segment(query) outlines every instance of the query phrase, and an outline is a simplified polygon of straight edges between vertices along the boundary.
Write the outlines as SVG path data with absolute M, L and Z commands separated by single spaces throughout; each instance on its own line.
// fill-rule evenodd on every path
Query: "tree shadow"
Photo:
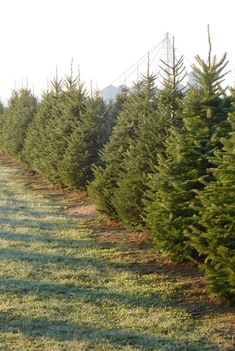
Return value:
M 23 241 L 27 243 L 35 243 L 39 242 L 44 244 L 48 244 L 48 247 L 59 248 L 75 248 L 79 249 L 84 248 L 91 248 L 96 247 L 95 243 L 90 240 L 88 240 L 84 239 L 84 240 L 65 238 L 61 238 L 56 236 L 45 234 L 36 234 L 38 233 L 33 234 L 17 233 L 9 231 L 0 231 L 0 240 L 3 239 L 3 240 L 12 241 L 18 241 L 22 242 Z
M 124 261 L 120 262 L 119 268 L 125 270 L 137 273 L 139 277 L 148 274 L 156 274 L 159 281 L 159 276 L 165 277 L 165 281 L 176 283 L 176 289 L 174 294 L 168 304 L 169 307 L 188 310 L 194 319 L 201 319 L 209 316 L 222 315 L 226 313 L 235 313 L 235 306 L 230 304 L 229 302 L 219 300 L 210 296 L 206 287 L 206 279 L 204 275 L 197 266 L 190 262 L 179 264 L 164 261 L 157 252 L 153 257 L 146 255 L 145 262 L 141 262 L 141 259 L 144 252 L 140 254 L 139 249 L 136 248 L 138 254 L 133 256 L 133 261 L 125 262 Z M 139 256 L 139 262 L 135 260 Z M 132 254 L 136 253 L 133 249 Z M 180 284 L 177 286 L 177 281 Z
M 1 192 L 2 200 L 7 200 L 8 205 L 12 204 L 17 205 L 17 209 L 20 206 L 24 206 L 28 209 L 30 204 L 31 205 L 33 206 L 35 205 L 42 201 L 43 203 L 43 207 L 57 207 L 61 205 L 60 202 L 57 202 L 53 199 L 47 198 L 45 193 L 44 195 L 43 193 L 44 197 L 45 198 L 41 198 L 41 201 L 39 200 L 31 200 L 27 199 L 27 201 L 19 199 L 18 197 L 22 194 L 21 193 L 16 191 L 12 191 L 7 189 L 1 189 Z M 9 182 L 6 182 L 6 186 L 8 183 Z M 1 178 L 1 182 L 2 184 L 2 180 Z M 27 186 L 26 189 L 28 190 Z M 45 200 L 46 198 L 46 202 Z
M 235 313 L 235 306 L 225 301 L 220 301 L 210 296 L 206 287 L 206 279 L 202 271 L 192 262 L 187 262 L 180 264 L 175 263 L 168 259 L 164 258 L 162 254 L 156 250 L 153 243 L 148 240 L 134 242 L 130 241 L 135 237 L 135 233 L 129 232 L 122 227 L 115 228 L 106 226 L 102 228 L 92 225 L 91 227 L 96 233 L 89 236 L 94 239 L 97 244 L 104 248 L 113 250 L 114 249 L 118 250 L 121 258 L 118 264 L 120 270 L 135 272 L 139 277 L 150 274 L 155 275 L 157 280 L 162 279 L 168 282 L 176 283 L 176 291 L 167 305 L 170 307 L 187 310 L 191 314 L 194 319 L 199 320 L 206 316 L 206 317 L 218 315 L 222 315 L 226 313 Z M 126 242 L 123 241 L 123 236 L 126 240 Z
M 41 298 L 47 298 L 54 297 L 62 299 L 72 299 L 81 298 L 86 302 L 96 305 L 102 304 L 102 301 L 109 301 L 113 303 L 117 303 L 123 305 L 135 307 L 143 307 L 147 308 L 155 306 L 164 307 L 167 305 L 166 299 L 158 293 L 147 294 L 147 295 L 137 293 L 137 294 L 132 293 L 115 291 L 98 286 L 95 286 L 93 282 L 91 287 L 87 287 L 71 284 L 67 284 L 45 283 L 28 280 L 6 279 L 2 279 L 0 282 L 0 292 L 9 293 L 16 293 L 21 296 L 30 295 L 36 295 Z
M 43 218 L 43 217 L 52 215 L 54 216 L 56 211 L 54 210 L 48 210 L 46 209 L 42 211 L 43 210 L 32 209 L 28 206 L 26 204 L 19 202 L 21 201 L 16 201 L 15 206 L 9 207 L 10 203 L 8 201 L 8 206 L 6 206 L 0 205 L 0 213 L 5 215 L 12 214 L 18 214 L 32 217 L 37 218 Z M 61 211 L 59 214 L 61 215 Z M 52 206 L 47 206 L 50 207 Z
M 64 221 L 54 222 L 47 220 L 41 221 L 43 220 L 38 220 L 37 218 L 33 219 L 27 219 L 29 218 L 21 219 L 15 219 L 4 217 L 0 217 L 0 223 L 4 225 L 10 225 L 13 227 L 36 228 L 34 229 L 49 231 L 55 231 L 57 232 L 71 229 L 71 223 L 68 223 L 68 222 L 67 218 L 64 218 Z
M 0 260 L 10 260 L 15 262 L 20 261 L 31 263 L 36 265 L 40 264 L 41 265 L 55 264 L 59 266 L 65 267 L 66 266 L 78 269 L 83 269 L 83 268 L 92 266 L 103 271 L 110 268 L 107 261 L 87 256 L 83 256 L 80 258 L 70 256 L 58 253 L 50 254 L 45 254 L 21 250 L 13 248 L 0 248 Z
M 0 333 L 20 333 L 31 338 L 44 337 L 65 341 L 72 340 L 87 341 L 93 344 L 108 342 L 118 347 L 129 346 L 137 347 L 144 351 L 156 351 L 157 349 L 166 350 L 183 351 L 181 350 L 193 351 L 204 350 L 219 351 L 219 348 L 205 342 L 189 342 L 166 336 L 157 336 L 152 334 L 142 333 L 132 330 L 118 328 L 112 329 L 97 328 L 84 324 L 76 324 L 63 321 L 51 320 L 44 318 L 26 318 L 9 315 L 6 313 L 0 313 Z

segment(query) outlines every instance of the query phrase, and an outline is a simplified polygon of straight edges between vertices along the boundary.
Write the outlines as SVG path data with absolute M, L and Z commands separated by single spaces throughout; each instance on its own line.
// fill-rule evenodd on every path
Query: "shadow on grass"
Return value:
M 40 337 L 48 337 L 53 339 L 66 341 L 70 340 L 87 341 L 95 344 L 108 342 L 118 347 L 129 346 L 137 347 L 144 351 L 165 350 L 169 350 L 180 351 L 184 350 L 191 351 L 197 351 L 210 350 L 219 351 L 219 349 L 208 344 L 197 342 L 188 342 L 177 340 L 171 337 L 163 336 L 157 336 L 119 328 L 115 329 L 107 329 L 95 328 L 88 325 L 70 323 L 63 321 L 51 320 L 44 318 L 26 318 L 18 317 L 2 313 L 0 316 L 0 333 L 20 333 L 31 338 Z
M 166 301 L 159 293 L 154 293 L 146 295 L 142 294 L 136 294 L 125 292 L 118 292 L 100 287 L 96 287 L 92 285 L 92 288 L 70 284 L 42 283 L 28 280 L 6 279 L 2 279 L 0 282 L 0 292 L 9 293 L 15 293 L 22 296 L 29 295 L 36 295 L 42 298 L 47 298 L 54 297 L 64 299 L 82 298 L 86 302 L 97 305 L 103 301 L 109 301 L 111 302 L 134 307 L 149 307 L 156 306 L 161 307 L 166 306 Z
M 30 208 L 27 204 L 16 201 L 18 202 L 16 204 L 15 201 L 13 206 L 9 206 L 12 204 L 8 203 L 8 206 L 6 206 L 0 205 L 0 213 L 1 215 L 10 214 L 19 214 L 27 216 L 31 216 L 37 218 L 42 218 L 46 216 L 55 216 L 55 214 L 63 215 L 61 214 L 64 214 L 60 212 L 55 210 L 46 210 L 48 209 L 43 210 L 39 210 L 32 208 Z M 49 208 L 52 206 L 50 205 L 46 206 Z M 45 207 L 47 207 L 43 205 L 45 204 L 42 205 Z
M 59 266 L 66 267 L 64 266 L 72 267 L 77 269 L 91 266 L 95 267 L 99 269 L 104 270 L 110 269 L 108 262 L 104 260 L 86 256 L 82 256 L 81 258 L 74 257 L 62 254 L 57 253 L 53 254 L 46 254 L 20 250 L 12 248 L 0 248 L 0 260 L 10 260 L 15 262 L 20 261 L 43 265 L 50 264 L 55 264 Z
M 51 199 L 46 197 L 46 194 L 42 194 L 45 196 L 38 199 L 34 200 L 26 199 L 28 200 L 21 199 L 21 196 L 27 194 L 28 190 L 29 190 L 28 187 L 23 186 L 23 188 L 22 189 L 22 184 L 19 185 L 21 186 L 18 191 L 12 191 L 6 188 L 9 184 L 8 180 L 4 181 L 2 178 L 0 187 L 1 193 L 1 200 L 6 200 L 8 204 L 10 204 L 22 206 L 22 205 L 28 208 L 30 204 L 30 206 L 37 205 L 42 202 L 44 207 L 59 207 L 57 206 L 61 203 L 54 200 L 53 195 Z M 2 186 L 2 183 L 6 183 L 6 186 Z M 37 191 L 38 195 L 39 194 L 41 193 Z
M 21 242 L 23 241 L 29 243 L 34 243 L 39 242 L 44 244 L 48 244 L 49 248 L 53 247 L 54 248 L 58 247 L 59 248 L 78 248 L 76 249 L 83 248 L 91 248 L 96 247 L 96 245 L 92 240 L 88 240 L 84 239 L 85 240 L 61 238 L 56 236 L 45 234 L 32 234 L 18 233 L 7 231 L 0 231 L 0 240 L 3 239 L 3 240 L 12 241 L 17 241 Z
M 3 217 L 0 217 L 0 223 L 4 225 L 8 225 L 19 227 L 34 228 L 39 230 L 54 231 L 56 230 L 58 232 L 62 230 L 67 230 L 71 229 L 72 225 L 72 224 L 67 222 L 68 221 L 66 217 L 64 221 L 59 220 L 56 224 L 56 222 L 52 223 L 51 222 L 46 220 L 44 221 L 36 219 L 34 219 L 36 220 L 24 218 L 26 219 L 15 219 Z M 56 216 L 56 213 L 53 214 Z
M 235 306 L 231 306 L 228 302 L 216 300 L 210 297 L 206 288 L 206 281 L 203 274 L 196 265 L 191 262 L 186 262 L 181 264 L 177 264 L 163 258 L 162 254 L 158 252 L 151 242 L 123 242 L 123 239 L 119 239 L 117 235 L 124 236 L 128 241 L 128 233 L 123 228 L 119 228 L 105 227 L 105 229 L 95 228 L 93 224 L 91 227 L 96 233 L 89 236 L 102 247 L 108 249 L 117 249 L 120 254 L 120 261 L 118 264 L 120 270 L 133 272 L 140 276 L 151 274 L 156 275 L 156 280 L 161 280 L 174 283 L 181 283 L 176 288 L 175 292 L 170 301 L 168 301 L 167 306 L 179 309 L 185 309 L 191 314 L 193 318 L 199 320 L 207 316 L 222 315 L 226 313 L 235 313 Z M 134 237 L 129 236 L 131 240 Z

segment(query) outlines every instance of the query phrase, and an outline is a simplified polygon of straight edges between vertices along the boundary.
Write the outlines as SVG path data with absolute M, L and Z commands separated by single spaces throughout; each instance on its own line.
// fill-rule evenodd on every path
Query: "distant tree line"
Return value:
M 197 263 L 205 272 L 210 292 L 222 298 L 235 302 L 235 90 L 231 89 L 229 94 L 221 87 L 227 64 L 226 53 L 219 61 L 211 52 L 211 44 L 209 36 L 209 51 L 207 61 L 198 56 L 193 67 L 196 84 L 180 90 L 180 84 L 185 76 L 183 58 L 176 59 L 174 50 L 172 64 L 161 62 L 163 77 L 161 86 L 157 88 L 156 83 L 157 77 L 149 72 L 135 83 L 132 89 L 123 89 L 114 102 L 105 102 L 100 92 L 96 91 L 89 95 L 79 77 L 68 76 L 61 80 L 56 77 L 51 83 L 50 89 L 44 93 L 40 101 L 27 89 L 15 90 L 6 107 L 0 106 L 0 146 L 2 151 L 17 158 L 29 169 L 37 172 L 53 184 L 78 190 L 87 189 L 100 212 L 123 223 L 128 228 L 148 232 L 154 240 L 156 247 L 176 262 L 191 260 Z

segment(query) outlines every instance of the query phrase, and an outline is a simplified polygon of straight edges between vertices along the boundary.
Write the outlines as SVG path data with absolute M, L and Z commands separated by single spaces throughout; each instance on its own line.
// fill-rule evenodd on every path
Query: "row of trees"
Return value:
M 212 56 L 209 36 L 209 53 L 206 62 L 197 56 L 193 69 L 197 84 L 180 90 L 180 84 L 185 76 L 183 58 L 176 59 L 174 49 L 172 64 L 162 62 L 163 81 L 160 88 L 156 88 L 156 77 L 149 72 L 137 82 L 131 90 L 123 89 L 114 104 L 106 103 L 98 91 L 88 96 L 78 76 L 74 79 L 72 74 L 61 81 L 56 78 L 51 85 L 51 89 L 44 93 L 40 102 L 26 89 L 13 93 L 6 109 L 1 109 L 1 149 L 19 159 L 29 168 L 37 172 L 54 184 L 71 188 L 80 189 L 88 188 L 89 193 L 100 211 L 111 218 L 119 220 L 128 227 L 149 232 L 154 239 L 157 248 L 176 261 L 192 260 L 205 270 L 210 291 L 224 298 L 235 302 L 235 91 L 227 95 L 221 84 L 226 73 L 224 71 L 227 64 L 226 55 L 219 60 Z
M 166 73 L 162 89 L 156 90 L 155 78 L 149 74 L 140 82 L 136 84 L 132 93 L 128 97 L 123 110 L 119 115 L 110 139 L 103 149 L 101 155 L 103 165 L 94 167 L 95 177 L 89 188 L 90 195 L 96 203 L 100 211 L 114 219 L 118 219 L 128 227 L 149 232 L 154 239 L 157 247 L 176 261 L 180 262 L 190 259 L 199 264 L 206 272 L 210 291 L 222 297 L 235 301 L 235 138 L 234 129 L 235 111 L 235 91 L 227 95 L 221 86 L 227 65 L 226 54 L 219 60 L 212 56 L 209 36 L 209 53 L 206 61 L 197 56 L 196 63 L 193 67 L 196 83 L 186 91 L 178 89 L 184 74 L 182 57 L 178 61 L 174 56 L 172 65 L 162 63 L 162 70 Z
M 72 74 L 61 81 L 56 77 L 51 83 L 51 88 L 44 93 L 40 102 L 28 89 L 23 89 L 13 92 L 7 106 L 1 114 L 1 146 L 2 150 L 22 161 L 28 168 L 37 172 L 55 185 L 79 189 L 84 189 L 93 177 L 92 166 L 99 163 L 99 151 L 108 139 L 119 108 L 118 102 L 113 106 L 105 103 L 100 92 L 96 91 L 89 96 L 78 76 L 74 79 Z

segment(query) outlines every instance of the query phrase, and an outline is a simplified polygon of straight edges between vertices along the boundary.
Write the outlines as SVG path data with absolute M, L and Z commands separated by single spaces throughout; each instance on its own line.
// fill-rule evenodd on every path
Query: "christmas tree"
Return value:
M 35 171 L 42 175 L 46 174 L 48 166 L 46 162 L 48 155 L 48 149 L 50 145 L 50 120 L 54 118 L 54 116 L 57 112 L 58 106 L 58 102 L 62 93 L 62 82 L 56 77 L 51 83 L 51 89 L 43 93 L 42 99 L 40 103 L 39 108 L 35 116 L 34 120 L 29 129 L 27 134 L 23 151 L 23 159 L 28 168 L 30 168 Z
M 113 199 L 113 203 L 119 218 L 126 226 L 142 229 L 145 223 L 144 216 L 144 205 L 145 194 L 148 188 L 148 181 L 149 175 L 155 171 L 155 166 L 158 161 L 158 155 L 164 152 L 165 148 L 164 142 L 167 136 L 170 125 L 179 124 L 178 115 L 180 108 L 183 95 L 179 85 L 184 77 L 184 72 L 183 57 L 177 60 L 175 56 L 175 49 L 173 43 L 173 59 L 171 64 L 162 61 L 163 80 L 161 89 L 157 91 L 155 84 L 156 77 L 149 74 L 149 66 L 147 75 L 143 80 L 143 87 L 144 97 L 137 111 L 139 122 L 136 133 L 137 137 L 131 140 L 129 148 L 125 154 L 122 165 L 119 172 L 118 186 Z
M 69 187 L 82 189 L 86 187 L 93 177 L 92 167 L 99 164 L 99 152 L 101 148 L 107 140 L 110 133 L 110 121 L 108 117 L 108 111 L 105 103 L 102 98 L 100 93 L 98 91 L 86 100 L 84 112 L 80 115 L 79 120 L 69 140 L 63 159 L 61 163 L 59 172 L 64 184 Z
M 96 204 L 98 208 L 98 210 L 112 218 L 118 218 L 115 207 L 113 204 L 113 197 L 117 187 L 118 175 L 121 168 L 125 153 L 129 149 L 131 140 L 137 138 L 137 128 L 139 121 L 139 114 L 136 112 L 142 104 L 144 99 L 143 85 L 143 81 L 138 81 L 134 86 L 132 90 L 125 98 L 125 103 L 122 105 L 123 109 L 119 114 L 108 143 L 104 147 L 100 154 L 101 164 L 102 165 L 94 167 L 94 172 L 95 178 L 89 187 L 89 194 Z
M 225 54 L 219 62 L 215 56 L 212 60 L 210 36 L 209 37 L 209 53 L 207 62 L 196 56 L 198 66 L 194 65 L 194 73 L 198 83 L 196 89 L 192 87 L 184 102 L 183 115 L 183 127 L 173 126 L 166 144 L 166 155 L 162 155 L 159 159 L 159 163 L 156 174 L 152 176 L 150 183 L 149 202 L 147 209 L 147 221 L 150 231 L 156 242 L 157 247 L 161 249 L 176 260 L 180 261 L 197 254 L 190 244 L 191 227 L 197 226 L 199 209 L 200 205 L 196 196 L 196 191 L 204 187 L 203 180 L 210 181 L 211 176 L 206 172 L 211 166 L 209 158 L 217 148 L 221 147 L 220 138 L 226 134 L 229 128 L 227 122 L 227 115 L 230 105 L 224 95 L 224 91 L 221 87 L 221 83 L 225 74 L 224 69 L 227 63 Z
M 207 277 L 209 290 L 220 297 L 228 299 L 235 302 L 235 111 L 230 116 L 231 131 L 228 137 L 220 139 L 223 145 L 223 150 L 217 150 L 214 156 L 210 159 L 214 167 L 208 171 L 212 173 L 214 180 L 208 183 L 203 191 L 198 193 L 198 197 L 202 205 L 200 212 L 200 217 L 201 232 L 196 227 L 191 240 L 191 245 L 205 258 L 205 262 L 200 266 L 205 270 Z M 234 102 L 235 100 L 235 93 L 233 90 Z
M 8 105 L 5 109 L 2 116 L 2 133 L 1 146 L 4 151 L 17 158 L 21 159 L 26 136 L 29 128 L 34 119 L 37 109 L 38 105 L 37 98 L 33 95 L 29 89 L 21 89 L 18 91 L 13 91 L 12 95 L 8 103 Z

